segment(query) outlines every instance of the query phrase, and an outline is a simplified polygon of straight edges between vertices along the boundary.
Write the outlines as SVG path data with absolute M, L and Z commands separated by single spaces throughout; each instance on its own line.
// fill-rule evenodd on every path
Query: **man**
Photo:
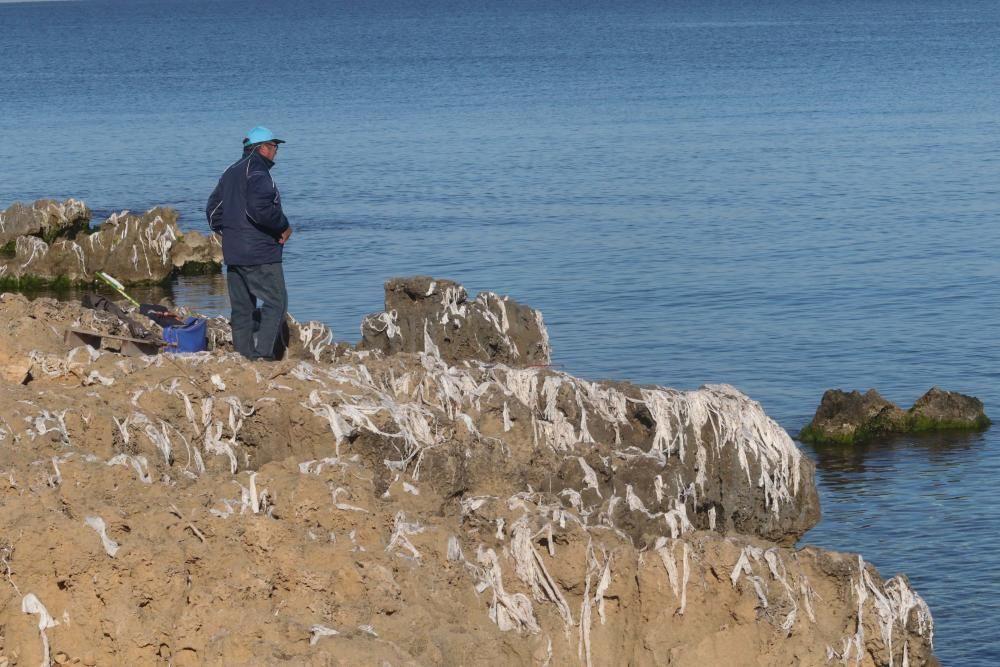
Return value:
M 244 141 L 244 156 L 224 172 L 208 201 L 206 212 L 211 229 L 221 235 L 231 307 L 231 322 L 234 346 L 241 355 L 252 360 L 275 360 L 282 353 L 285 341 L 279 341 L 287 310 L 287 296 L 282 267 L 282 251 L 293 230 L 283 212 L 279 192 L 270 174 L 281 140 L 265 127 L 255 127 L 249 131 Z M 259 326 L 255 332 L 254 317 L 258 298 L 262 301 Z

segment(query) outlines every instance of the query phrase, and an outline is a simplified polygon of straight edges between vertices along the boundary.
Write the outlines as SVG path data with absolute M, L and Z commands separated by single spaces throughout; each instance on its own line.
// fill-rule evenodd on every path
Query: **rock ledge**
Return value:
M 0 362 L 16 371 L 0 378 L 0 622 L 4 630 L 0 651 L 26 666 L 48 663 L 214 665 L 601 665 L 934 665 L 932 613 L 903 575 L 885 579 L 859 556 L 788 545 L 820 518 L 813 464 L 759 405 L 732 387 L 714 384 L 694 391 L 585 380 L 544 367 L 444 357 L 444 338 L 455 330 L 426 328 L 430 345 L 417 352 L 349 349 L 320 322 L 290 323 L 292 343 L 282 363 L 247 362 L 234 353 L 226 321 L 211 321 L 212 350 L 203 353 L 126 358 L 109 349 L 66 348 L 61 333 L 71 325 L 114 334 L 116 322 L 76 304 L 4 294 L 0 296 Z M 482 303 L 504 326 L 491 296 Z

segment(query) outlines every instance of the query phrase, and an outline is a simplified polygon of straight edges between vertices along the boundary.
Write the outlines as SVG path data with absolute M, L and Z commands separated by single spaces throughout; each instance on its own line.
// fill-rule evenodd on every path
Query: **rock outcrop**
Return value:
M 836 442 L 846 444 L 876 437 L 889 432 L 897 432 L 904 427 L 906 413 L 893 403 L 885 399 L 873 388 L 863 394 L 856 390 L 848 393 L 838 389 L 832 389 L 825 392 L 812 421 L 799 433 L 799 439 L 805 442 Z
M 378 350 L 386 354 L 427 352 L 436 354 L 449 363 L 457 363 L 466 360 L 501 363 L 517 367 L 549 365 L 551 352 L 547 332 L 540 312 L 490 292 L 483 292 L 470 302 L 465 287 L 453 281 L 422 276 L 389 280 L 385 285 L 385 311 L 365 317 L 361 329 L 361 349 Z
M 955 392 L 947 391 L 934 387 L 914 403 L 909 412 L 912 430 L 917 432 L 937 430 L 981 430 L 989 427 L 991 423 L 984 411 L 984 405 L 978 398 Z
M 22 236 L 38 236 L 49 243 L 59 237 L 73 236 L 89 228 L 91 217 L 91 211 L 81 200 L 69 199 L 61 203 L 54 200 L 46 199 L 37 201 L 30 205 L 15 203 L 0 214 L 0 246 L 7 248 L 7 254 L 13 249 L 12 243 Z
M 800 441 L 821 444 L 848 444 L 865 442 L 885 435 L 947 430 L 981 430 L 989 427 L 990 423 L 980 399 L 955 392 L 945 391 L 935 387 L 915 402 L 906 412 L 871 388 L 864 395 L 857 391 L 847 392 L 835 389 L 826 391 L 812 421 L 799 434 Z
M 214 235 L 205 236 L 196 231 L 182 233 L 177 225 L 178 213 L 171 208 L 155 208 L 139 216 L 126 211 L 113 214 L 95 230 L 90 227 L 90 211 L 80 202 L 68 199 L 64 204 L 43 200 L 29 207 L 16 204 L 0 215 L 0 228 L 8 230 L 0 259 L 0 285 L 11 287 L 82 284 L 92 283 L 98 270 L 107 272 L 126 284 L 163 282 L 177 271 L 220 271 L 222 259 L 220 243 Z
M 708 386 L 692 392 L 583 380 L 545 368 L 517 368 L 496 361 L 448 364 L 438 343 L 419 353 L 350 350 L 320 323 L 292 324 L 293 344 L 285 361 L 247 363 L 232 352 L 224 320 L 212 321 L 212 352 L 132 358 L 86 347 L 66 350 L 59 333 L 69 325 L 105 330 L 116 323 L 79 305 L 0 296 L 0 359 L 21 367 L 0 382 L 0 620 L 4 633 L 0 653 L 34 665 L 52 656 L 94 664 L 218 665 L 282 662 L 307 665 L 395 664 L 571 665 L 640 664 L 802 664 L 933 665 L 933 624 L 927 606 L 901 575 L 886 581 L 858 556 L 784 546 L 818 520 L 813 465 L 756 403 L 729 386 Z

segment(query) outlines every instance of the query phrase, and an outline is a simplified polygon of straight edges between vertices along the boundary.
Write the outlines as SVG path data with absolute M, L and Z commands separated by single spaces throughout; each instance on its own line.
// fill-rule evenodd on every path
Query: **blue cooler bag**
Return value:
M 167 345 L 164 351 L 176 353 L 197 352 L 207 350 L 207 320 L 188 316 L 183 325 L 168 326 L 163 329 L 163 338 Z

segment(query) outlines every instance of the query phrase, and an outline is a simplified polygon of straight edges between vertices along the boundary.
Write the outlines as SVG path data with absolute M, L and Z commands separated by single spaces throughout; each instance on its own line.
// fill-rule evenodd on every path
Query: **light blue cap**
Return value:
M 253 128 L 248 132 L 244 141 L 244 145 L 248 146 L 267 142 L 271 142 L 279 144 L 286 142 L 275 137 L 272 131 L 262 126 L 258 126 Z

